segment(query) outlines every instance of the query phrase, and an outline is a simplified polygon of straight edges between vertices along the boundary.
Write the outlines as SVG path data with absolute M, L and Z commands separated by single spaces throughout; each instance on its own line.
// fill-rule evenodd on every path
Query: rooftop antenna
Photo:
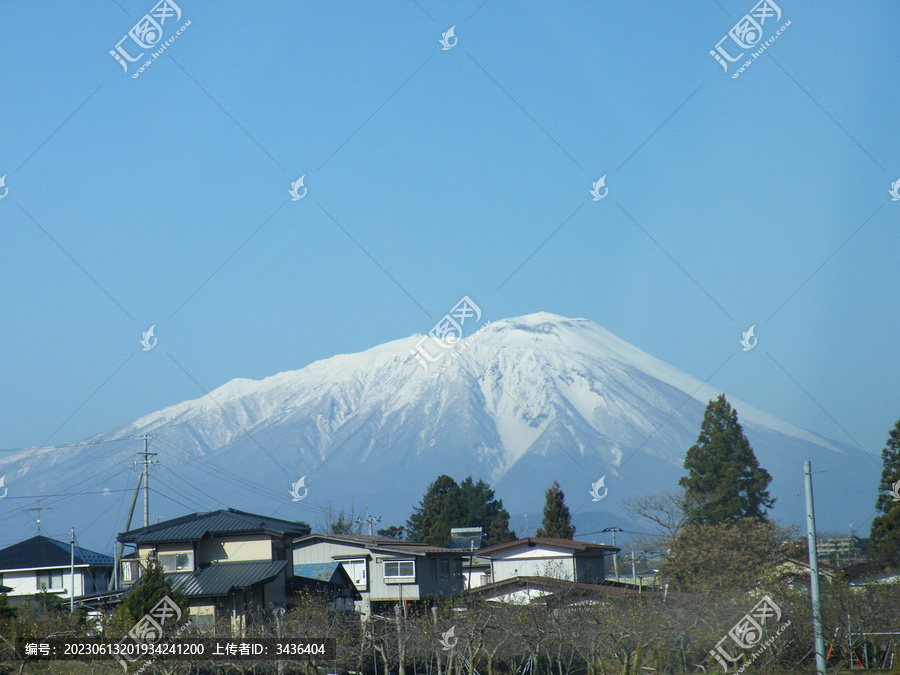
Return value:
M 38 533 L 38 537 L 42 535 L 41 528 L 41 512 L 45 510 L 50 510 L 54 507 L 40 507 L 40 499 L 36 499 L 36 506 L 25 509 L 28 511 L 36 511 L 38 515 L 36 521 Z

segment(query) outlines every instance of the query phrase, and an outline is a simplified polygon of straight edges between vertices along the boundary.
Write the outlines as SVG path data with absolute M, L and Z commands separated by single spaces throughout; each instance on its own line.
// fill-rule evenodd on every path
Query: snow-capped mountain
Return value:
M 369 505 L 369 511 L 382 517 L 382 525 L 402 524 L 431 481 L 444 472 L 460 480 L 470 474 L 490 482 L 522 531 L 522 514 L 529 513 L 531 534 L 537 526 L 545 488 L 558 479 L 581 533 L 628 523 L 618 503 L 624 498 L 676 487 L 686 450 L 696 441 L 706 402 L 721 392 L 635 348 L 590 321 L 539 313 L 485 324 L 475 334 L 443 352 L 432 339 L 418 335 L 390 342 L 357 354 L 340 355 L 260 380 L 235 379 L 196 400 L 179 403 L 87 440 L 91 445 L 18 454 L 0 463 L 9 488 L 18 493 L 92 492 L 65 502 L 76 505 L 81 527 L 98 519 L 82 540 L 106 539 L 124 526 L 99 490 L 135 483 L 136 474 L 105 478 L 130 464 L 141 444 L 130 437 L 152 434 L 151 450 L 158 453 L 151 480 L 151 514 L 164 516 L 228 507 L 319 524 L 323 509 Z M 816 476 L 817 514 L 819 529 L 865 524 L 871 516 L 879 466 L 856 449 L 799 428 L 730 397 L 759 461 L 775 477 L 769 491 L 778 498 L 773 516 L 790 524 L 803 522 L 802 461 L 812 460 Z M 603 475 L 608 491 L 602 501 L 594 501 L 590 488 Z M 306 491 L 291 493 L 291 485 L 304 475 Z

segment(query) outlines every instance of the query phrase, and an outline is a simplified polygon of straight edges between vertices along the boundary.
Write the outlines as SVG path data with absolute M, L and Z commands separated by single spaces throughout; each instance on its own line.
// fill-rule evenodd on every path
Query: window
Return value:
M 52 572 L 40 573 L 37 574 L 37 590 L 61 590 L 63 587 L 63 573 L 60 571 L 50 571 Z
M 441 578 L 445 580 L 450 578 L 450 560 L 446 558 L 442 558 L 440 561 L 441 573 Z
M 437 559 L 432 558 L 430 561 L 430 578 L 432 581 L 436 581 L 438 577 L 437 576 Z
M 189 571 L 193 570 L 193 552 L 187 553 L 162 553 L 158 554 L 158 562 L 162 567 L 164 572 Z
M 402 579 L 415 579 L 415 563 L 411 560 L 386 560 L 384 563 L 384 575 L 386 581 Z
M 363 591 L 367 589 L 367 584 L 366 571 L 367 563 L 366 559 L 351 559 L 340 561 L 341 563 L 357 590 Z
M 123 559 L 120 560 L 122 581 L 124 583 L 132 583 L 138 580 L 143 575 L 143 568 L 139 559 Z

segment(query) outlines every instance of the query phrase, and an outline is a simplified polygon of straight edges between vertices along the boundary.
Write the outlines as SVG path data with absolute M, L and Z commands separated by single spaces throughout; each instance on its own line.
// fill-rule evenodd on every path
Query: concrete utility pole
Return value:
M 365 518 L 357 518 L 357 523 L 361 526 L 367 523 L 370 536 L 374 536 L 373 525 L 382 521 L 380 516 L 368 516 L 368 505 L 364 503 L 364 508 Z
M 144 465 L 143 471 L 144 483 L 144 527 L 149 527 L 149 481 L 150 467 L 155 461 L 150 459 L 151 456 L 155 456 L 159 453 L 149 453 L 149 439 L 157 437 L 155 436 L 146 435 L 139 437 L 132 437 L 144 440 L 144 450 L 138 454 L 143 455 L 143 460 L 134 463 Z
M 115 573 L 108 585 L 108 590 L 118 589 L 119 585 L 119 568 L 124 552 L 124 542 L 120 542 L 117 547 L 115 555 Z M 141 474 L 137 483 L 127 518 L 125 527 L 125 531 L 129 531 L 138 495 L 140 491 L 140 487 L 143 479 L 143 474 Z
M 613 547 L 616 547 L 616 533 L 623 531 L 621 528 L 613 527 L 609 527 L 602 530 L 603 533 L 608 532 L 612 532 Z M 615 576 L 616 582 L 619 582 L 619 575 L 617 563 L 617 551 L 614 554 L 614 562 Z
M 810 566 L 810 585 L 812 604 L 814 638 L 817 672 L 821 675 L 825 675 L 826 671 L 825 653 L 821 619 L 821 605 L 819 579 L 817 541 L 814 510 L 813 492 L 811 474 L 811 462 L 805 461 L 804 466 L 809 558 Z

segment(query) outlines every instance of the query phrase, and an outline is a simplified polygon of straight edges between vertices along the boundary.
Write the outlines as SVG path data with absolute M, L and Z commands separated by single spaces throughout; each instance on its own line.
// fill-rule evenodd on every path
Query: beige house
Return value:
M 464 589 L 463 561 L 468 560 L 469 551 L 438 547 L 426 544 L 376 536 L 313 534 L 296 538 L 293 543 L 293 565 L 298 566 L 337 562 L 345 569 L 360 599 L 355 601 L 355 610 L 367 619 L 370 615 L 392 614 L 394 604 L 405 605 L 435 598 L 461 595 Z
M 135 557 L 121 560 L 121 583 L 128 586 L 138 581 L 149 559 L 157 560 L 174 587 L 186 598 L 191 619 L 202 630 L 230 631 L 233 635 L 242 633 L 254 611 L 265 611 L 289 602 L 293 579 L 293 567 L 290 563 L 291 541 L 299 535 L 309 534 L 310 528 L 304 524 L 229 509 L 189 515 L 121 533 L 118 541 L 136 546 Z

